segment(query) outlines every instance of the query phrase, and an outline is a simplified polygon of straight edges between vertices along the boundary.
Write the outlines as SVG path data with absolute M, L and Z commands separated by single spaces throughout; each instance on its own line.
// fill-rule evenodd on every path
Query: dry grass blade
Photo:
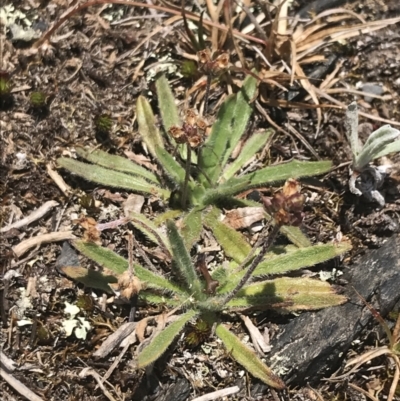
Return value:
M 300 82 L 303 87 L 309 94 L 312 99 L 316 105 L 319 105 L 319 100 L 316 93 L 314 85 L 312 85 L 308 79 L 301 79 Z M 317 119 L 318 117 L 316 135 L 318 134 L 322 121 L 322 113 L 320 109 L 319 107 L 317 110 Z M 296 74 L 300 75 L 305 76 L 304 72 L 300 66 L 296 61 L 293 67 L 294 71 L 295 69 Z
M 358 391 L 366 397 L 368 398 L 372 401 L 378 401 L 380 400 L 369 393 L 369 392 L 356 385 L 352 383 L 347 384 L 354 389 Z
M 306 32 L 312 36 L 305 37 L 303 42 L 300 38 L 297 42 L 298 60 L 302 59 L 306 55 L 329 43 L 336 42 L 376 31 L 397 23 L 400 21 L 400 17 L 377 21 L 371 21 L 363 24 L 351 25 L 347 27 L 339 26 L 320 31 L 316 30 L 315 34 L 311 34 L 311 30 Z
M 400 363 L 399 358 L 395 355 L 390 356 L 395 360 L 396 364 L 395 375 L 394 373 L 392 384 L 389 391 L 388 397 L 388 401 L 392 401 L 395 395 L 397 387 L 399 382 L 400 374 Z
M 400 122 L 398 122 L 382 118 L 378 116 L 376 116 L 372 114 L 366 113 L 359 111 L 358 113 L 359 115 L 371 120 L 376 121 L 382 122 L 394 126 L 400 126 Z M 346 105 L 318 88 L 314 87 L 315 90 L 318 95 L 325 98 L 333 103 L 334 103 L 344 110 L 348 109 Z

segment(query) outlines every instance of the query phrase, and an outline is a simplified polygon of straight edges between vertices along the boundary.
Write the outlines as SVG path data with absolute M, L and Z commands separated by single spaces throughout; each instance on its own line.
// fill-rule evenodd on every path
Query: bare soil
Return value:
M 91 184 L 60 170 L 60 174 L 74 191 L 68 197 L 48 174 L 47 165 L 53 166 L 57 157 L 73 154 L 73 149 L 79 145 L 98 147 L 111 153 L 138 158 L 149 165 L 154 164 L 140 140 L 135 115 L 137 95 L 144 94 L 156 109 L 152 68 L 163 68 L 181 104 L 199 77 L 184 78 L 179 72 L 185 56 L 183 25 L 166 26 L 143 43 L 140 42 L 170 17 L 148 9 L 119 5 L 90 7 L 72 18 L 52 37 L 51 46 L 29 56 L 34 41 L 14 40 L 10 30 L 2 27 L 0 70 L 11 73 L 12 95 L 0 105 L 0 221 L 2 227 L 29 215 L 48 201 L 55 200 L 58 205 L 32 224 L 0 233 L 0 275 L 9 277 L 0 287 L 1 346 L 4 353 L 21 367 L 12 373 L 21 382 L 45 400 L 187 400 L 237 384 L 242 390 L 226 400 L 315 399 L 367 399 L 344 381 L 337 386 L 321 382 L 315 393 L 305 384 L 277 395 L 249 375 L 225 353 L 213 336 L 196 349 L 189 349 L 180 338 L 165 356 L 146 372 L 136 370 L 133 363 L 137 344 L 132 345 L 108 379 L 106 387 L 114 398 L 109 397 L 93 376 L 83 374 L 85 368 L 90 368 L 103 377 L 119 353 L 118 349 L 103 361 L 95 360 L 92 355 L 105 339 L 128 319 L 130 306 L 110 299 L 102 310 L 103 294 L 83 287 L 62 276 L 56 269 L 56 262 L 61 252 L 62 243 L 54 242 L 32 249 L 17 258 L 13 251 L 20 242 L 40 234 L 73 229 L 76 236 L 82 235 L 74 220 L 84 212 L 97 221 L 105 222 L 119 218 L 128 193 Z M 317 113 L 315 108 L 274 108 L 262 103 L 271 119 L 287 131 L 289 124 L 312 146 L 313 152 L 296 136 L 278 132 L 264 155 L 268 163 L 288 160 L 294 157 L 311 160 L 332 159 L 336 168 L 326 176 L 303 180 L 303 189 L 308 198 L 303 229 L 313 243 L 339 241 L 345 236 L 352 242 L 353 249 L 347 256 L 316 267 L 313 271 L 349 268 L 359 256 L 379 247 L 390 237 L 400 232 L 400 157 L 394 154 L 379 163 L 391 163 L 391 172 L 381 189 L 386 201 L 384 209 L 352 194 L 348 191 L 348 172 L 351 153 L 344 132 L 343 120 L 344 112 L 338 108 L 322 108 L 322 124 L 316 136 Z M 400 123 L 400 22 L 372 32 L 367 30 L 341 43 L 330 43 L 316 53 L 323 56 L 338 55 L 333 67 L 339 65 L 330 96 L 344 104 L 357 100 L 360 110 L 370 115 Z M 12 2 L 40 35 L 72 5 L 67 0 L 17 0 Z M 369 22 L 400 16 L 399 1 L 348 2 L 344 6 Z M 362 372 L 366 378 L 361 384 L 378 398 L 387 395 L 394 369 L 383 357 Z M 65 302 L 79 303 L 92 328 L 85 341 L 66 335 L 62 328 Z M 127 256 L 124 227 L 102 233 L 102 243 Z M 358 353 L 380 341 L 387 341 L 376 328 L 368 327 L 363 338 L 353 351 Z M 381 97 L 370 100 L 355 92 L 359 83 L 374 83 L 384 88 Z M 227 92 L 228 84 L 223 81 L 212 88 L 209 106 L 210 115 L 215 115 L 219 101 Z M 269 327 L 272 336 L 280 324 L 296 317 L 279 315 L 272 312 L 268 322 L 261 323 L 259 328 Z M 142 212 L 153 217 L 167 207 L 154 199 L 146 199 Z M 101 132 L 95 125 L 95 118 L 103 113 L 113 118 L 110 132 Z M 23 400 L 17 392 L 0 378 L 3 400 Z M 136 319 L 163 312 L 163 306 L 153 307 L 139 304 Z M 35 109 L 29 97 L 34 90 L 44 92 L 47 98 L 45 107 Z M 380 121 L 361 117 L 362 136 L 382 125 Z M 270 125 L 256 109 L 251 129 L 265 128 Z M 232 328 L 244 338 L 248 335 L 237 317 L 231 317 Z M 307 2 L 293 1 L 288 14 L 293 17 Z M 147 253 L 155 258 L 158 252 L 139 236 Z M 258 57 L 251 46 L 242 45 L 249 60 Z M 21 303 L 29 286 L 31 304 L 24 308 Z M 311 63 L 303 68 L 307 75 L 321 64 Z M 245 74 L 231 70 L 230 74 L 240 82 Z M 204 236 L 204 246 L 214 246 L 216 241 Z M 21 318 L 30 320 L 33 324 L 17 326 Z M 306 94 L 298 102 L 313 104 Z M 269 95 L 278 97 L 281 91 L 275 88 Z M 88 268 L 91 262 L 81 258 L 80 263 Z M 321 99 L 321 103 L 332 104 L 328 99 Z M 24 21 L 20 18 L 16 22 L 24 27 Z M 194 94 L 201 100 L 200 89 Z M 254 233 L 248 230 L 250 242 Z M 400 400 L 400 390 L 394 398 Z

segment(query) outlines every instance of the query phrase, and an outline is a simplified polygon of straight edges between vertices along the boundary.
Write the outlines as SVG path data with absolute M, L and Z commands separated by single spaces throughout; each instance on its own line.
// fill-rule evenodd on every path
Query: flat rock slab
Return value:
M 304 385 L 305 382 L 314 383 L 323 377 L 327 377 L 338 368 L 352 342 L 359 337 L 365 326 L 372 322 L 374 317 L 355 292 L 353 288 L 385 317 L 400 299 L 400 236 L 396 235 L 387 240 L 381 248 L 369 252 L 361 258 L 359 262 L 347 268 L 344 275 L 348 283 L 344 291 L 349 300 L 346 304 L 312 313 L 305 313 L 284 326 L 282 331 L 272 343 L 273 347 L 273 354 L 270 359 L 269 364 L 287 383 Z

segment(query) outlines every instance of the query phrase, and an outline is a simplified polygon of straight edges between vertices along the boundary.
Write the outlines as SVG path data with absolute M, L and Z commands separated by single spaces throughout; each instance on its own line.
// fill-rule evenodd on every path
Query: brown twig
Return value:
M 0 229 L 0 233 L 4 233 L 13 228 L 20 228 L 24 226 L 28 225 L 37 220 L 38 220 L 48 213 L 51 209 L 59 205 L 60 204 L 56 201 L 52 200 L 53 201 L 48 201 L 46 202 L 36 210 L 34 211 L 28 216 L 22 219 L 11 224 Z

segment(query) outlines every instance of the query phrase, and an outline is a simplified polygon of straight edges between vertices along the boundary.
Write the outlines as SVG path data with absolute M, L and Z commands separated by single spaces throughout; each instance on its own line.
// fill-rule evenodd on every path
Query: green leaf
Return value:
M 234 260 L 239 264 L 244 260 L 251 250 L 251 247 L 241 234 L 232 228 L 220 221 L 220 217 L 221 211 L 214 207 L 213 210 L 204 217 L 204 222 L 212 231 L 217 241 L 222 247 L 226 255 Z
M 383 150 L 376 154 L 375 159 L 385 156 L 391 153 L 400 152 L 400 140 L 397 140 L 387 145 L 383 148 Z
M 200 281 L 197 275 L 189 254 L 174 222 L 170 220 L 167 222 L 168 236 L 172 250 L 174 265 L 177 269 L 179 273 L 185 281 L 185 287 L 188 293 L 192 293 L 197 299 L 202 293 L 202 286 Z
M 156 121 L 150 105 L 146 98 L 140 95 L 137 100 L 137 106 L 136 110 L 138 123 L 139 127 L 139 132 L 143 140 L 147 146 L 151 154 L 156 158 L 156 148 L 158 147 L 162 149 L 164 148 L 164 144 L 163 139 L 159 131 L 156 126 Z
M 130 175 L 103 167 L 85 163 L 69 158 L 59 158 L 57 161 L 58 165 L 75 174 L 89 181 L 108 186 L 118 188 L 122 188 L 136 192 L 154 195 L 167 200 L 170 196 L 170 191 L 161 188 L 147 181 L 140 177 Z
M 59 268 L 66 276 L 83 284 L 88 287 L 98 289 L 108 293 L 113 293 L 109 285 L 111 283 L 116 283 L 118 282 L 117 278 L 111 275 L 105 275 L 100 272 L 94 270 L 81 267 L 77 266 L 63 266 Z
M 235 115 L 236 96 L 232 95 L 227 97 L 227 98 L 220 108 L 215 122 L 212 127 L 210 135 L 199 155 L 199 160 L 198 162 L 200 169 L 204 174 L 200 174 L 201 183 L 208 188 L 210 185 L 209 181 L 205 178 L 205 174 L 213 184 L 216 184 L 222 168 L 221 161 L 226 151 L 228 141 L 232 131 L 232 127 Z
M 230 135 L 227 142 L 227 148 L 222 160 L 221 168 L 224 168 L 245 131 L 250 118 L 253 112 L 253 108 L 251 102 L 256 94 L 257 86 L 257 79 L 250 75 L 248 75 L 244 81 L 241 90 L 237 93 L 234 114 L 234 118 Z
M 198 313 L 194 310 L 190 310 L 182 315 L 175 321 L 156 335 L 151 341 L 149 345 L 143 349 L 143 351 L 138 355 L 138 359 L 137 363 L 139 368 L 145 367 L 159 359 L 166 350 L 188 322 L 195 317 Z
M 294 160 L 290 162 L 272 166 L 269 166 L 252 173 L 247 174 L 239 178 L 229 180 L 226 185 L 231 182 L 233 184 L 238 181 L 250 180 L 249 188 L 256 187 L 260 187 L 270 183 L 286 180 L 290 178 L 297 178 L 318 175 L 328 172 L 332 166 L 332 161 L 325 161 L 311 162 Z
M 164 74 L 159 74 L 155 80 L 159 108 L 165 132 L 168 133 L 168 130 L 173 126 L 181 126 L 182 124 L 176 104 L 175 99 L 167 79 Z M 187 160 L 187 151 L 186 146 L 178 146 L 179 152 L 183 160 Z M 174 145 L 176 145 L 176 141 L 171 137 L 169 137 L 170 142 Z M 191 158 L 193 163 L 195 160 L 196 154 L 192 154 Z
M 159 108 L 164 128 L 166 132 L 173 126 L 181 126 L 181 121 L 179 115 L 178 109 L 176 105 L 175 100 L 167 79 L 163 73 L 157 76 L 155 83 L 156 87 Z
M 166 305 L 172 308 L 175 308 L 181 305 L 186 300 L 179 296 L 175 295 L 174 297 L 167 295 L 166 296 L 153 293 L 153 292 L 142 290 L 139 294 L 139 299 L 151 304 L 157 305 L 159 307 L 163 305 Z
M 209 181 L 204 177 L 204 173 L 214 185 L 217 183 L 222 171 L 244 132 L 252 112 L 251 100 L 254 96 L 256 90 L 257 80 L 251 76 L 247 76 L 240 91 L 237 95 L 228 97 L 221 107 L 218 113 L 217 119 L 212 128 L 211 133 L 199 157 L 199 165 L 203 173 L 202 178 L 202 184 L 209 187 Z
M 323 244 L 302 248 L 298 248 L 294 251 L 290 251 L 286 254 L 273 257 L 267 255 L 266 259 L 261 262 L 254 271 L 253 276 L 261 276 L 266 275 L 279 274 L 300 269 L 318 264 L 338 256 L 351 249 L 351 245 L 345 242 L 336 245 L 334 244 Z
M 132 162 L 126 158 L 115 155 L 111 155 L 101 150 L 97 149 L 90 150 L 79 147 L 76 148 L 76 153 L 81 157 L 92 163 L 105 167 L 109 169 L 115 170 L 135 175 L 138 175 L 145 179 L 155 183 L 159 184 L 159 181 L 155 174 L 152 173 L 138 164 Z
M 312 245 L 311 241 L 308 238 L 301 230 L 299 227 L 289 226 L 282 226 L 280 230 L 280 232 L 286 236 L 292 243 L 299 247 L 308 247 Z
M 156 224 L 145 216 L 144 214 L 131 211 L 128 216 L 132 219 L 132 224 L 154 243 L 166 249 L 170 250 L 169 243 L 167 239 L 164 235 L 160 233 Z M 160 242 L 161 239 L 161 244 Z
M 215 333 L 223 342 L 229 354 L 251 374 L 273 388 L 281 390 L 285 388 L 285 385 L 279 377 L 273 373 L 271 369 L 264 364 L 251 349 L 246 346 L 233 334 L 224 326 L 221 324 L 217 324 Z
M 162 167 L 170 180 L 179 188 L 182 188 L 185 176 L 185 171 L 183 167 L 173 158 L 171 154 L 164 149 L 156 147 L 156 157 Z
M 252 159 L 258 151 L 263 148 L 272 134 L 274 130 L 268 130 L 263 132 L 253 134 L 246 142 L 238 157 L 230 164 L 224 172 L 222 176 L 222 182 L 226 181 L 232 177 Z
M 345 296 L 337 294 L 334 289 L 329 283 L 318 280 L 307 278 L 286 278 L 279 278 L 248 285 L 238 292 L 236 297 L 227 304 L 228 307 L 235 308 L 239 307 L 242 308 L 254 307 L 267 308 L 280 308 L 288 311 L 309 310 L 314 310 L 343 304 L 348 300 Z
M 303 248 L 297 248 L 290 246 L 285 247 L 286 253 L 282 254 L 277 254 L 273 251 L 267 253 L 264 259 L 255 270 L 251 277 L 275 274 L 281 274 L 285 272 L 297 270 L 317 264 L 337 256 L 349 250 L 352 247 L 344 242 L 338 245 L 329 244 L 319 245 Z M 231 274 L 228 281 L 220 285 L 217 292 L 220 294 L 226 294 L 233 290 L 245 273 L 245 269 L 244 270 Z
M 269 166 L 252 173 L 246 174 L 237 178 L 233 177 L 226 182 L 214 189 L 207 191 L 202 202 L 205 204 L 211 204 L 221 200 L 245 191 L 252 188 L 262 187 L 273 182 L 283 181 L 290 178 L 297 178 L 301 177 L 321 174 L 329 171 L 332 165 L 331 161 L 313 162 L 306 162 L 294 160 L 294 161 L 273 166 Z
M 161 226 L 167 222 L 167 220 L 172 220 L 180 218 L 184 213 L 183 211 L 178 209 L 174 210 L 175 209 L 170 209 L 165 212 L 160 214 L 155 218 L 154 222 L 157 227 Z
M 385 155 L 383 153 L 386 147 L 391 145 L 400 135 L 400 131 L 394 128 L 389 125 L 386 125 L 381 127 L 377 130 L 372 133 L 369 137 L 359 153 L 354 159 L 353 168 L 357 171 L 361 171 L 371 161 L 378 157 L 378 155 Z
M 97 245 L 93 243 L 78 240 L 73 242 L 74 247 L 84 255 L 101 266 L 109 269 L 119 275 L 128 269 L 128 261 L 114 252 L 106 248 Z M 170 291 L 177 294 L 187 295 L 185 291 L 175 284 L 161 276 L 155 274 L 137 264 L 134 264 L 134 272 L 140 280 L 146 283 L 148 287 L 164 291 Z
M 182 225 L 180 232 L 184 240 L 185 246 L 189 251 L 193 246 L 199 239 L 203 227 L 202 224 L 202 208 L 194 208 L 183 218 Z

